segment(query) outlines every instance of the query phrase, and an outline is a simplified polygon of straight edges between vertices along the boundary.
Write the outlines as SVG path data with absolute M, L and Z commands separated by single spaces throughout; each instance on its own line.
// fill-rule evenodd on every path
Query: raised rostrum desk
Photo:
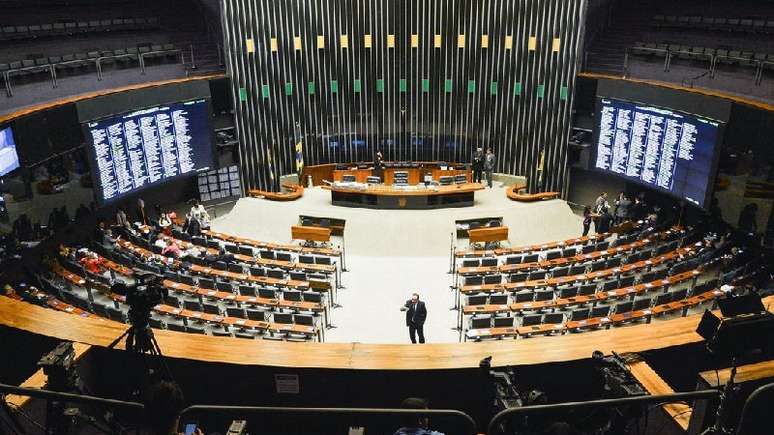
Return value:
M 384 209 L 430 209 L 460 207 L 466 207 L 474 205 L 474 195 L 475 191 L 484 189 L 484 185 L 477 183 L 460 184 L 443 186 L 411 188 L 405 190 L 388 185 L 344 186 L 323 186 L 322 188 L 331 191 L 332 204 L 339 206 Z

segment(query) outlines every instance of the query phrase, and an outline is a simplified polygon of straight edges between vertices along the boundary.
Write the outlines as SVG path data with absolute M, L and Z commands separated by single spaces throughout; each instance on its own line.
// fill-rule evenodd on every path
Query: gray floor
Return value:
M 452 275 L 448 274 L 451 239 L 455 220 L 489 216 L 502 216 L 510 231 L 510 243 L 515 246 L 580 236 L 581 221 L 564 201 L 554 200 L 531 204 L 513 202 L 507 199 L 502 187 L 476 192 L 476 206 L 467 208 L 434 210 L 372 210 L 330 206 L 330 192 L 318 188 L 307 189 L 302 199 L 288 204 L 250 198 L 240 199 L 231 212 L 214 219 L 214 229 L 262 240 L 284 242 L 290 242 L 290 226 L 297 222 L 299 214 L 334 217 L 346 219 L 345 246 L 349 272 L 343 274 L 343 284 L 347 287 L 338 294 L 342 307 L 334 310 L 332 319 L 337 328 L 326 332 L 326 342 L 408 343 L 403 314 L 399 309 L 415 290 L 427 304 L 429 313 L 425 331 L 428 342 L 458 342 L 458 332 L 451 329 L 455 324 L 456 311 L 449 311 L 454 299 L 448 285 L 452 284 Z M 459 240 L 458 248 L 467 248 L 467 241 Z

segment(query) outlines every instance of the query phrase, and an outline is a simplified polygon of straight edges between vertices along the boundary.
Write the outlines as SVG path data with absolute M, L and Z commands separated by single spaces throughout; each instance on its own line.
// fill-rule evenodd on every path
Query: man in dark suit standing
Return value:
M 412 343 L 416 344 L 416 335 L 418 335 L 420 345 L 421 344 L 425 343 L 423 328 L 427 315 L 425 303 L 419 300 L 419 296 L 417 293 L 413 293 L 411 299 L 407 301 L 400 311 L 406 311 L 406 323 L 409 329 L 410 338 Z

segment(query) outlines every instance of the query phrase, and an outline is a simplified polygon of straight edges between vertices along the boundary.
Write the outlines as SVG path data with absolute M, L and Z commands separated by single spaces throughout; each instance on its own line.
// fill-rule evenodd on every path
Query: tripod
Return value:
M 738 389 L 735 383 L 734 383 L 737 370 L 736 358 L 732 358 L 730 377 L 720 394 L 720 401 L 716 412 L 714 424 L 703 432 L 702 435 L 733 435 L 735 431 L 725 426 L 725 417 L 726 410 Z

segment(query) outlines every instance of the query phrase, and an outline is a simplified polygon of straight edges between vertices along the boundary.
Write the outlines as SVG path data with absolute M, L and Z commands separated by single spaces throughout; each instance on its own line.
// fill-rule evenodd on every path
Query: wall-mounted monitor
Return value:
M 210 109 L 208 99 L 198 99 L 189 101 L 160 105 L 87 122 L 84 126 L 92 162 L 92 173 L 95 183 L 95 196 L 100 204 L 106 204 L 143 189 L 180 177 L 210 170 L 214 164 L 213 133 L 210 124 Z
M 20 167 L 20 164 L 12 129 L 9 125 L 5 127 L 0 126 L 0 176 L 3 176 Z
M 622 177 L 627 180 L 660 190 L 704 208 L 712 191 L 717 163 L 717 152 L 724 123 L 716 120 L 662 107 L 600 96 L 598 100 L 598 118 L 594 163 L 594 169 Z

